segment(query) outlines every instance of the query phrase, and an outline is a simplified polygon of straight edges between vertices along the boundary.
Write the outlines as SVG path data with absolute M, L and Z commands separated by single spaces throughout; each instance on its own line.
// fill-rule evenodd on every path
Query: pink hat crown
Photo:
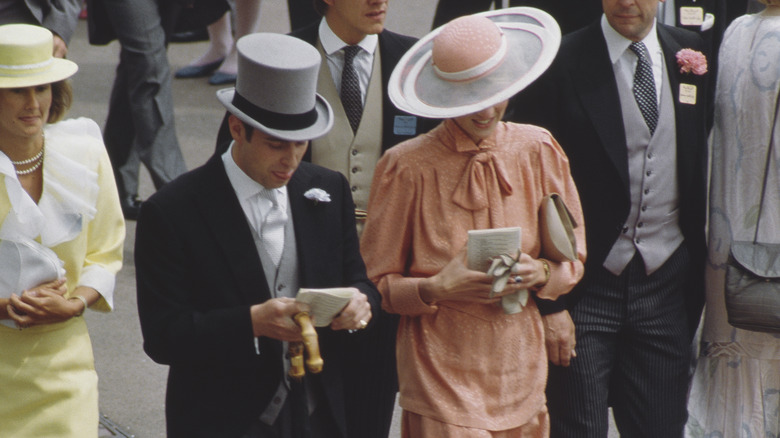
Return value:
M 490 72 L 500 65 L 506 54 L 506 40 L 500 28 L 492 21 L 486 17 L 473 15 L 458 18 L 445 25 L 441 31 L 433 40 L 432 53 L 432 62 L 435 73 L 442 79 L 455 82 L 472 80 L 481 77 Z

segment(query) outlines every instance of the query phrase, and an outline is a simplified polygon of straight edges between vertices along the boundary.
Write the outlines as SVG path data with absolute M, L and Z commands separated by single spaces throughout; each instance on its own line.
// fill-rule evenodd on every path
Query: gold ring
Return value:
M 368 323 L 364 320 L 360 320 L 359 323 L 360 326 L 358 327 L 361 329 L 365 329 L 367 327 Z

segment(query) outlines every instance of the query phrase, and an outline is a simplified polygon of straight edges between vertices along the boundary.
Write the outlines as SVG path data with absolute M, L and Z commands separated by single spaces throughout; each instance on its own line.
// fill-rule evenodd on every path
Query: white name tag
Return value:
M 680 11 L 679 16 L 681 25 L 686 26 L 701 26 L 704 21 L 704 7 L 680 7 Z
M 697 98 L 697 87 L 696 85 L 681 83 L 679 93 L 679 99 L 680 103 L 684 104 L 688 104 L 695 105 Z

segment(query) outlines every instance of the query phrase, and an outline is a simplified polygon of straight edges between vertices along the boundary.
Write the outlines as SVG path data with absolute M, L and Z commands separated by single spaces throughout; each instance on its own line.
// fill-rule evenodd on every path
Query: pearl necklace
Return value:
M 40 151 L 33 157 L 25 160 L 19 161 L 11 161 L 13 165 L 18 166 L 23 165 L 30 164 L 37 161 L 42 157 L 43 153 L 43 146 Z
M 41 149 L 38 154 L 31 158 L 25 160 L 19 161 L 11 161 L 16 166 L 23 165 L 32 163 L 36 163 L 32 167 L 22 170 L 15 170 L 16 174 L 19 176 L 30 174 L 34 172 L 43 165 L 43 161 L 45 144 Z

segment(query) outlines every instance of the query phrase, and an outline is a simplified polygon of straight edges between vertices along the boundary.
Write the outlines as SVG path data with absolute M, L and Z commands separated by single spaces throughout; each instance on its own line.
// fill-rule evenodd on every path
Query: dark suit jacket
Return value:
M 237 437 L 244 433 L 269 403 L 283 377 L 281 341 L 261 337 L 260 355 L 256 355 L 249 307 L 271 298 L 249 225 L 226 174 L 221 158 L 217 155 L 199 168 L 166 185 L 143 204 L 137 226 L 135 253 L 139 313 L 146 352 L 155 362 L 170 365 L 166 403 L 168 437 Z M 302 287 L 355 286 L 369 297 L 373 312 L 379 312 L 380 297 L 374 285 L 367 279 L 355 229 L 354 208 L 347 182 L 340 174 L 302 162 L 288 185 L 299 259 L 300 283 Z M 306 377 L 311 384 L 322 386 L 335 421 L 345 435 L 341 361 L 353 335 L 324 328 L 319 330 L 320 348 L 326 365 L 320 375 Z M 304 191 L 317 187 L 330 193 L 332 202 L 316 204 L 303 196 Z
M 416 41 L 416 39 L 385 30 L 378 35 L 378 45 L 381 56 L 381 66 L 383 101 L 383 125 L 382 152 L 399 143 L 429 131 L 435 127 L 441 120 L 429 119 L 417 117 L 417 128 L 415 133 L 411 135 L 398 135 L 393 132 L 393 125 L 396 116 L 412 116 L 409 114 L 396 108 L 389 98 L 387 92 L 387 87 L 391 73 L 402 56 Z M 316 45 L 318 38 L 319 21 L 290 34 L 311 44 Z M 220 154 L 226 150 L 231 140 L 226 121 L 224 119 L 218 135 L 216 153 Z M 311 149 L 308 149 L 304 161 L 311 161 Z
M 568 155 L 574 180 L 578 188 L 584 214 L 588 255 L 582 285 L 587 283 L 589 273 L 601 267 L 622 228 L 630 210 L 630 195 L 626 138 L 616 81 L 599 20 L 591 25 L 565 37 L 557 57 L 548 71 L 530 87 L 519 94 L 512 103 L 511 119 L 518 122 L 535 124 L 549 129 Z M 677 132 L 677 171 L 679 186 L 680 224 L 693 264 L 689 274 L 687 302 L 692 325 L 696 327 L 703 302 L 703 268 L 705 257 L 704 231 L 706 192 L 706 138 L 707 76 L 697 76 L 690 73 L 680 74 L 674 54 L 685 47 L 701 50 L 702 38 L 691 32 L 659 24 L 658 35 L 663 50 L 674 101 Z M 695 106 L 679 103 L 680 82 L 697 85 L 699 98 Z M 582 287 L 578 287 L 566 297 L 569 308 L 575 303 Z

